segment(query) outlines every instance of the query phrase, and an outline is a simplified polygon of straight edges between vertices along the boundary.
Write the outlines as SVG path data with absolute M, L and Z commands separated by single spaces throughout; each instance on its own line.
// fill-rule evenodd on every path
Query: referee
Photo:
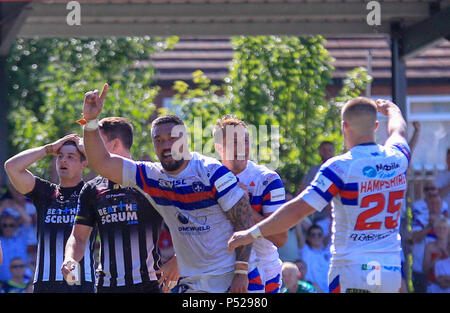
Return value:
M 31 199 L 36 208 L 37 214 L 37 234 L 38 244 L 36 269 L 33 284 L 35 293 L 64 293 L 77 292 L 94 293 L 93 250 L 82 250 L 83 260 L 80 264 L 80 284 L 70 286 L 64 280 L 60 270 L 64 257 L 64 249 L 66 242 L 70 235 L 77 211 L 77 202 L 80 191 L 84 184 L 82 177 L 83 171 L 87 165 L 85 156 L 78 145 L 76 135 L 68 135 L 51 144 L 26 150 L 16 155 L 5 162 L 5 169 L 12 183 L 17 190 Z M 32 164 L 49 154 L 56 155 L 56 168 L 60 183 L 58 185 L 33 175 L 28 169 Z M 93 247 L 94 235 L 90 239 L 90 247 Z
M 64 264 L 61 269 L 64 276 L 68 275 L 76 263 L 81 260 L 89 237 L 94 228 L 98 227 L 100 238 L 100 263 L 97 269 L 97 276 L 96 287 L 98 293 L 161 293 L 156 272 L 161 268 L 161 261 L 157 244 L 162 224 L 162 218 L 141 193 L 132 188 L 124 188 L 100 175 L 85 184 L 79 199 L 79 210 L 72 233 L 66 245 Z M 104 142 L 109 152 L 130 159 L 130 150 L 133 140 L 133 130 L 131 125 L 125 118 L 117 117 L 109 117 L 99 121 L 99 128 Z

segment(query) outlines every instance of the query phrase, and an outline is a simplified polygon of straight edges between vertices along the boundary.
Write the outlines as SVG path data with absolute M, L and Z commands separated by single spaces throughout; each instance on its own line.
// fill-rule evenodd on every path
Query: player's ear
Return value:
M 87 159 L 85 159 L 81 162 L 82 164 L 82 170 L 86 169 L 88 165 L 88 163 Z
M 348 127 L 348 122 L 347 122 L 344 120 L 342 120 L 341 123 L 341 129 L 343 132 L 345 128 L 346 130 Z
M 214 145 L 216 152 L 220 155 L 224 154 L 223 153 L 223 145 L 219 143 L 215 142 L 217 143 L 214 143 Z

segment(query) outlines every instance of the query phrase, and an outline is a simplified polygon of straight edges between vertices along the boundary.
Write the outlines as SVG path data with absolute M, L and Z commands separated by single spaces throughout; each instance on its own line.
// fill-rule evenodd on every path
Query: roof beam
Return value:
M 249 16 L 256 17 L 275 16 L 312 18 L 316 17 L 327 18 L 365 18 L 368 13 L 365 2 L 330 2 L 274 3 L 160 3 L 110 3 L 106 4 L 86 3 L 81 2 L 81 17 L 106 17 L 111 18 L 118 17 L 144 17 L 171 18 L 208 17 L 212 18 L 221 17 L 231 17 Z M 421 1 L 409 2 L 382 2 L 382 19 L 390 19 L 395 17 L 422 18 L 428 14 L 428 3 Z M 68 12 L 65 3 L 48 3 L 34 2 L 32 17 L 65 17 Z
M 402 44 L 401 43 L 400 57 L 405 58 L 412 57 L 442 38 L 450 39 L 450 6 L 436 13 L 427 19 L 411 26 L 407 27 L 401 31 L 400 35 Z
M 24 23 L 28 15 L 29 11 L 27 8 L 29 8 L 29 3 L 19 2 L 11 2 L 7 3 L 0 3 L 0 57 L 8 54 L 11 44 L 15 39 L 21 27 Z
M 24 37 L 30 37 L 34 36 L 45 37 L 90 37 L 113 36 L 121 37 L 126 36 L 168 36 L 172 35 L 185 36 L 209 35 L 213 36 L 256 35 L 275 35 L 279 34 L 296 36 L 301 35 L 327 35 L 358 34 L 362 35 L 388 33 L 390 27 L 386 22 L 376 28 L 368 25 L 364 20 L 360 22 L 295 22 L 289 23 L 277 22 L 222 23 L 217 22 L 205 23 L 95 23 L 83 24 L 79 26 L 70 26 L 65 23 L 61 24 L 47 23 L 25 24 L 20 32 L 19 36 Z

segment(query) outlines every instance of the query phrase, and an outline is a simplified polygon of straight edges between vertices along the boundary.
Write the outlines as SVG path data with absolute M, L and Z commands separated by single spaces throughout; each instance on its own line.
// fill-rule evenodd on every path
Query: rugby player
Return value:
M 407 134 L 406 123 L 399 109 L 394 103 L 384 100 L 375 101 L 359 96 L 347 102 L 341 110 L 342 126 L 345 144 L 349 152 L 332 158 L 323 164 L 313 181 L 300 195 L 285 204 L 271 216 L 249 229 L 235 233 L 229 240 L 229 249 L 230 253 L 237 247 L 251 243 L 257 238 L 265 237 L 285 231 L 315 211 L 321 211 L 332 199 L 334 203 L 331 252 L 332 256 L 328 280 L 330 292 L 398 292 L 401 285 L 401 246 L 399 230 L 399 219 L 407 185 L 406 174 L 410 159 L 410 152 L 406 138 Z M 377 111 L 388 117 L 388 138 L 384 146 L 375 143 L 375 132 L 378 126 Z
M 248 287 L 248 263 L 251 250 L 251 244 L 236 249 L 236 253 L 227 254 L 227 241 L 233 232 L 251 227 L 253 223 L 251 216 L 251 207 L 243 189 L 238 186 L 236 177 L 217 160 L 188 150 L 187 143 L 186 129 L 182 120 L 176 116 L 170 115 L 157 118 L 152 123 L 151 134 L 156 154 L 161 163 L 138 162 L 119 156 L 109 154 L 105 147 L 99 132 L 97 118 L 101 112 L 108 85 L 106 83 L 100 97 L 97 90 L 86 93 L 83 109 L 85 147 L 90 165 L 97 173 L 119 184 L 136 188 L 146 196 L 161 215 L 169 228 L 173 241 L 180 276 L 178 292 L 246 292 Z
M 265 166 L 257 164 L 249 160 L 250 152 L 249 134 L 246 123 L 231 115 L 226 115 L 217 122 L 214 129 L 214 137 L 216 150 L 221 156 L 222 163 L 235 174 L 238 179 L 240 185 L 247 193 L 253 212 L 253 219 L 257 222 L 261 221 L 269 216 L 279 208 L 285 201 L 285 192 L 284 185 L 277 173 L 269 169 Z M 287 239 L 287 231 L 268 237 L 267 239 L 261 238 L 257 240 L 253 243 L 253 248 L 255 255 L 256 268 L 251 270 L 249 274 L 249 292 L 258 291 L 269 293 L 276 293 L 280 292 L 282 262 L 279 257 L 277 249 L 285 244 Z M 258 276 L 259 267 L 264 272 Z
M 30 198 L 35 206 L 37 213 L 37 236 L 38 242 L 36 267 L 33 285 L 33 293 L 57 293 L 80 292 L 93 293 L 95 280 L 93 250 L 87 249 L 80 252 L 83 257 L 80 263 L 79 280 L 77 284 L 68 285 L 60 270 L 64 257 L 64 251 L 65 245 L 71 233 L 77 211 L 77 203 L 79 194 L 84 184 L 82 177 L 83 171 L 87 165 L 87 161 L 81 149 L 78 145 L 77 136 L 73 134 L 64 137 L 50 144 L 43 146 L 26 150 L 14 156 L 5 162 L 5 169 L 16 190 Z M 56 156 L 56 169 L 59 179 L 59 184 L 55 184 L 34 175 L 28 169 L 32 164 L 50 154 Z M 95 240 L 94 234 L 89 239 L 91 248 Z

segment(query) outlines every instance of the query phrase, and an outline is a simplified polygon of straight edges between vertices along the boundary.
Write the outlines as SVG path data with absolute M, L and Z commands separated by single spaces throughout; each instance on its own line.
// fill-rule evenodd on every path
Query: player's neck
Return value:
M 359 136 L 350 140 L 349 140 L 347 148 L 350 150 L 351 149 L 354 147 L 362 144 L 373 143 L 375 142 L 375 139 L 373 135 L 362 135 L 364 136 Z
M 115 151 L 112 153 L 120 156 L 121 156 L 125 158 L 131 159 L 131 155 L 129 150 L 124 149 L 120 149 L 120 150 Z
M 69 188 L 77 186 L 82 180 L 82 178 L 80 177 L 75 177 L 77 178 L 65 179 L 60 179 L 60 187 L 67 188 Z

